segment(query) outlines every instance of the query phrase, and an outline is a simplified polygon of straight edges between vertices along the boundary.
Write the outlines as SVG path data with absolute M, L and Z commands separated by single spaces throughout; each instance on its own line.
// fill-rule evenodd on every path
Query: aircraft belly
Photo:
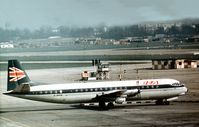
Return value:
M 13 96 L 26 99 L 38 101 L 48 102 L 55 103 L 63 103 L 67 104 L 74 103 L 82 103 L 91 102 L 93 98 L 95 98 L 97 93 L 72 93 L 70 94 L 54 94 L 38 95 L 13 95 Z
M 62 103 L 82 103 L 91 102 L 94 97 L 95 99 L 96 95 L 97 94 L 93 94 L 87 93 L 89 94 L 82 93 L 78 93 L 80 94 L 68 94 L 64 96 L 66 97 L 61 98 L 59 101 Z

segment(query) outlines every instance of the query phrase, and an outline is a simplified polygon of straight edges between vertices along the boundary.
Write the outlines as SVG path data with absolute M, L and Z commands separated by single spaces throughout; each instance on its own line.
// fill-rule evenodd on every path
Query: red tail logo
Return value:
M 9 80 L 10 82 L 17 81 L 27 76 L 25 75 L 24 71 L 21 70 L 17 68 L 14 67 L 10 68 L 12 67 L 8 68 L 12 71 L 9 71 L 9 77 L 12 79 Z

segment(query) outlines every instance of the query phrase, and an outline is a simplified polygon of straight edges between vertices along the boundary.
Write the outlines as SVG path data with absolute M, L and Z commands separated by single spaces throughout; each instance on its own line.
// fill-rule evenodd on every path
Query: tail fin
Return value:
M 9 91 L 13 90 L 15 92 L 20 92 L 29 91 L 30 89 L 29 85 L 26 84 L 29 84 L 30 80 L 24 69 L 22 67 L 19 61 L 17 60 L 9 60 L 8 63 L 8 71 L 7 86 L 7 91 Z

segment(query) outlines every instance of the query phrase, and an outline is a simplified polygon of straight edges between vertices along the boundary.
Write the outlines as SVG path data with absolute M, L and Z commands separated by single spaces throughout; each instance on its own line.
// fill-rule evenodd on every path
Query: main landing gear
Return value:
M 157 106 L 158 105 L 169 105 L 171 103 L 169 101 L 161 99 L 160 99 L 155 102 Z
M 109 102 L 106 106 L 106 103 L 103 101 L 99 101 L 99 109 L 102 110 L 107 110 L 113 108 L 114 106 L 113 102 Z

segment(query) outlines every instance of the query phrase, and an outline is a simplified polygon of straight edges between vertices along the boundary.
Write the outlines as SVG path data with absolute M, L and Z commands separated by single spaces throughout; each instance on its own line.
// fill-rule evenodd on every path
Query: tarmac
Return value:
M 175 70 L 177 69 L 167 70 L 154 70 L 150 69 L 152 63 L 147 63 L 145 64 L 133 64 L 115 65 L 111 66 L 110 79 L 108 80 L 119 80 L 118 75 L 122 72 L 122 80 L 137 79 L 160 78 L 171 78 L 176 79 L 183 82 L 188 87 L 189 91 L 185 96 L 182 96 L 177 100 L 173 102 L 169 105 L 158 106 L 153 103 L 144 102 L 140 103 L 132 102 L 134 103 L 128 104 L 116 105 L 115 108 L 107 111 L 100 111 L 97 106 L 97 104 L 88 105 L 84 105 L 75 104 L 71 105 L 59 104 L 55 104 L 26 100 L 8 96 L 1 94 L 6 91 L 7 75 L 7 71 L 0 71 L 0 127 L 72 127 L 97 127 L 95 126 L 104 127 L 116 126 L 121 127 L 143 127 L 160 126 L 165 127 L 169 126 L 182 127 L 182 126 L 191 127 L 199 126 L 199 120 L 198 122 L 199 114 L 199 79 L 198 81 L 199 73 L 199 68 L 195 69 L 183 69 Z M 26 70 L 31 80 L 39 82 L 50 83 L 60 83 L 79 82 L 80 77 L 80 73 L 85 70 L 90 71 L 96 70 L 92 67 L 79 67 L 77 68 L 70 68 L 48 69 Z

